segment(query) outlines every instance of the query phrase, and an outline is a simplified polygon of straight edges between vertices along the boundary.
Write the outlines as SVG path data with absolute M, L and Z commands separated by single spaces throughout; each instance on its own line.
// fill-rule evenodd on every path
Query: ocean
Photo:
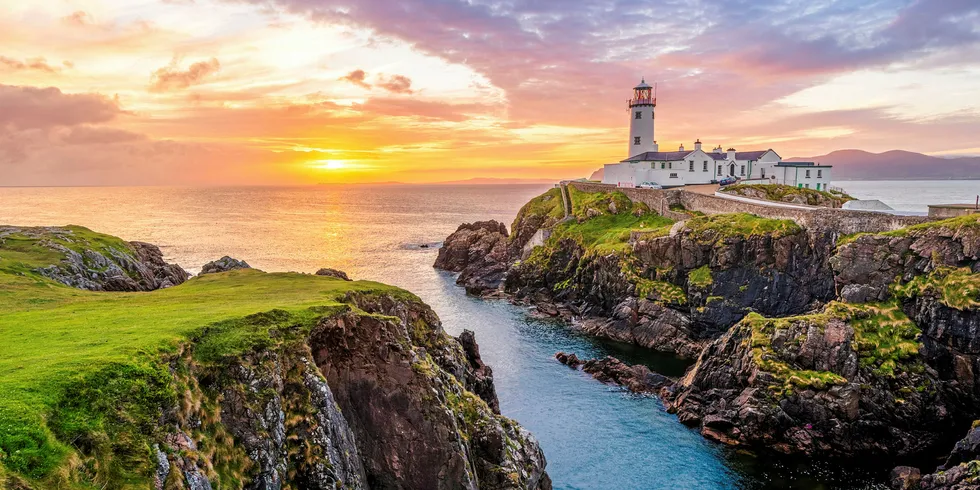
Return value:
M 159 244 L 167 259 L 197 273 L 204 263 L 228 254 L 262 270 L 312 272 L 323 266 L 341 269 L 356 279 L 376 280 L 411 290 L 434 308 L 451 334 L 473 329 L 485 360 L 492 366 L 503 414 L 519 421 L 539 439 L 548 460 L 548 468 L 557 489 L 775 489 L 884 488 L 884 473 L 807 461 L 769 460 L 727 450 L 678 423 L 654 397 L 632 395 L 560 365 L 552 357 L 558 351 L 574 352 L 582 358 L 614 355 L 628 362 L 642 362 L 667 375 L 681 375 L 687 363 L 627 346 L 583 337 L 557 322 L 533 319 L 525 310 L 503 301 L 487 301 L 469 297 L 454 282 L 454 275 L 432 269 L 439 243 L 461 223 L 495 218 L 509 225 L 524 202 L 547 189 L 546 185 L 479 186 L 315 186 L 293 187 L 179 188 L 160 187 L 0 188 L 0 223 L 15 225 L 79 225 L 127 239 Z M 924 212 L 928 203 L 973 202 L 980 189 L 980 181 L 915 182 L 852 182 L 835 183 L 860 199 L 879 199 L 897 209 Z

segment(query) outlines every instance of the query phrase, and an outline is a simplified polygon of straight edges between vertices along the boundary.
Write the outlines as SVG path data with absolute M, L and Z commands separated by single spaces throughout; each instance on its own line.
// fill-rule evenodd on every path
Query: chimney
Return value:
M 717 153 L 718 154 L 722 153 L 722 149 L 721 145 L 720 145 L 713 149 L 713 153 Z
M 701 143 L 700 139 L 697 139 L 694 145 L 696 151 L 701 150 L 702 143 Z
M 729 160 L 735 160 L 736 154 L 736 150 L 733 148 L 728 148 L 727 151 L 727 156 Z
M 681 144 L 678 151 L 682 152 L 685 151 L 684 145 L 682 144 Z

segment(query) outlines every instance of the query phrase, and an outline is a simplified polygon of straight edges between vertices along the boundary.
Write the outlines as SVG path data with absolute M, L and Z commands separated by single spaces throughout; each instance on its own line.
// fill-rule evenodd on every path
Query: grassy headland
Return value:
M 160 359 L 175 352 L 184 341 L 198 339 L 202 363 L 274 341 L 268 332 L 278 324 L 307 329 L 320 317 L 350 307 L 342 302 L 348 292 L 382 293 L 414 299 L 408 292 L 373 282 L 349 282 L 334 278 L 292 273 L 267 274 L 249 269 L 197 277 L 175 287 L 150 292 L 112 293 L 78 290 L 42 277 L 36 269 L 58 263 L 65 254 L 46 243 L 55 242 L 79 253 L 87 249 L 124 251 L 131 250 L 125 241 L 78 227 L 69 227 L 69 234 L 53 235 L 49 233 L 9 234 L 0 239 L 0 344 L 0 466 L 47 487 L 66 485 L 65 468 L 82 463 L 72 461 L 75 445 L 123 444 L 119 440 L 141 431 L 121 431 L 106 414 L 125 406 L 132 418 L 125 422 L 152 431 L 153 417 L 163 403 L 177 399 L 166 366 Z M 131 479 L 138 487 L 140 480 L 122 454 L 113 459 L 116 470 L 98 469 L 99 474 L 117 474 L 122 484 Z M 135 453 L 148 448 L 138 440 L 126 445 Z M 146 454 L 133 454 L 132 460 L 146 461 Z M 277 310 L 267 318 L 257 314 Z

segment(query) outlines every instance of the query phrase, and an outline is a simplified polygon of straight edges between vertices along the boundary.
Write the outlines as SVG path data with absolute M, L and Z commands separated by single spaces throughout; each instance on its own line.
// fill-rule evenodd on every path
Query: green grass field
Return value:
M 232 320 L 275 309 L 290 313 L 291 322 L 323 315 L 325 311 L 341 307 L 345 295 L 351 291 L 392 294 L 418 301 L 408 292 L 374 282 L 349 282 L 334 278 L 294 273 L 267 273 L 245 270 L 196 277 L 177 287 L 150 292 L 130 293 L 91 292 L 67 287 L 30 272 L 35 268 L 57 262 L 61 255 L 24 236 L 7 237 L 0 245 L 0 355 L 0 464 L 31 479 L 43 479 L 72 453 L 65 443 L 56 439 L 48 423 L 54 409 L 79 386 L 88 386 L 106 369 L 117 372 L 138 371 L 165 353 L 174 351 L 179 343 L 202 333 L 209 325 L 224 324 L 221 336 L 209 339 L 210 355 L 219 355 L 253 343 L 266 333 L 251 326 L 235 329 Z M 105 244 L 118 248 L 123 241 L 78 228 L 79 234 L 70 236 L 70 248 L 91 246 L 97 248 Z

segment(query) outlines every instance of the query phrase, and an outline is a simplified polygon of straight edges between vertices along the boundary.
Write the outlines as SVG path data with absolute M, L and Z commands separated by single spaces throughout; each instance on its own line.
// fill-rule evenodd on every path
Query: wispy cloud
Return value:
M 206 78 L 218 72 L 221 66 L 219 61 L 215 58 L 205 61 L 201 61 L 193 63 L 185 70 L 179 69 L 179 60 L 175 58 L 170 64 L 155 71 L 151 77 L 151 81 L 150 90 L 157 92 L 184 89 L 204 82 Z

